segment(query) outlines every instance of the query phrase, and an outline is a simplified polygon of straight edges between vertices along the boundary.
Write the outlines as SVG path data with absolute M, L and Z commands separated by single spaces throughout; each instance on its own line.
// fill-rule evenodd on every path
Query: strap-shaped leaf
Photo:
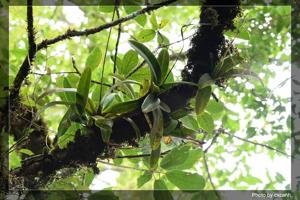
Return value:
M 112 131 L 113 122 L 112 120 L 108 118 L 99 117 L 97 118 L 98 117 L 94 118 L 95 120 L 95 124 L 99 129 L 100 127 L 102 139 L 105 143 L 108 143 L 109 142 Z
M 38 113 L 40 113 L 51 107 L 55 106 L 56 105 L 63 105 L 70 106 L 68 105 L 73 105 L 75 104 L 71 102 L 61 101 L 54 101 L 52 102 L 51 102 L 45 105 L 40 109 L 39 109 Z
M 36 102 L 37 102 L 38 105 L 42 99 L 47 96 L 55 93 L 76 93 L 77 90 L 74 88 L 54 88 L 56 89 L 52 89 L 45 92 L 37 98 Z
M 195 111 L 197 114 L 198 115 L 202 113 L 207 105 L 209 101 L 210 97 L 212 93 L 212 89 L 211 86 L 207 86 L 209 87 L 206 87 L 197 91 L 196 98 L 195 107 Z
M 126 121 L 130 123 L 130 124 L 134 130 L 136 134 L 137 139 L 140 140 L 141 136 L 141 133 L 139 127 L 137 125 L 131 118 L 128 117 L 123 119 L 127 120 Z
M 90 68 L 92 71 L 96 69 L 99 65 L 101 61 L 102 55 L 100 47 L 95 47 L 91 52 L 88 57 L 85 64 L 85 68 Z
M 71 125 L 71 121 L 70 119 L 72 112 L 73 114 L 73 109 L 71 105 L 61 120 L 58 127 L 58 131 L 54 141 L 56 142 L 59 137 L 63 136 Z
M 233 68 L 237 65 L 243 62 L 244 58 L 242 58 L 239 54 L 235 54 L 230 56 L 229 56 L 225 58 L 217 64 L 212 74 L 214 78 L 217 78 L 228 71 L 229 70 Z
M 163 48 L 160 52 L 158 56 L 158 60 L 159 64 L 160 64 L 162 81 L 165 79 L 168 73 L 169 67 L 169 59 L 170 61 L 168 50 L 165 48 Z
M 91 69 L 86 67 L 82 74 L 77 88 L 76 103 L 79 107 L 80 112 L 82 112 L 82 109 L 84 109 L 88 100 L 88 96 L 90 87 L 91 79 Z
M 161 146 L 161 139 L 163 135 L 163 116 L 162 111 L 158 108 L 152 112 L 153 116 L 153 123 L 152 128 L 150 134 L 151 156 L 150 154 L 150 168 L 152 169 L 156 169 L 158 165 L 158 161 L 160 156 Z
M 161 81 L 161 71 L 159 63 L 156 58 L 150 50 L 144 45 L 138 42 L 133 40 L 129 40 L 130 45 L 143 57 L 149 66 L 151 71 L 153 80 L 156 85 L 159 85 Z
M 67 101 L 70 102 L 75 102 L 75 100 L 76 94 L 72 93 L 65 92 L 64 95 Z M 63 87 L 66 88 L 72 88 L 72 87 L 69 81 L 65 76 L 63 82 Z
M 141 107 L 142 108 L 142 112 L 146 113 L 154 111 L 155 109 L 159 108 L 160 104 L 160 99 L 156 96 L 154 94 L 150 93 L 145 99 Z
M 118 103 L 115 104 L 102 111 L 104 114 L 108 114 L 109 113 L 114 115 L 119 114 L 127 113 L 131 112 L 135 110 L 139 107 L 142 102 L 142 98 L 130 101 Z
M 213 85 L 215 81 L 214 81 L 208 73 L 203 74 L 199 79 L 198 84 L 198 89 L 201 89 L 206 87 L 209 86 Z

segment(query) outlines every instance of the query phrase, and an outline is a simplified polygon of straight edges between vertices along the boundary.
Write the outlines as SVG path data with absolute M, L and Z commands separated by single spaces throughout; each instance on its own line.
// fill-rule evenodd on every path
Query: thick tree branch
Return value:
M 13 101 L 18 98 L 19 94 L 19 91 L 23 82 L 28 75 L 30 71 L 31 65 L 34 60 L 35 55 L 37 51 L 37 46 L 35 42 L 35 33 L 33 24 L 34 22 L 33 15 L 33 11 L 32 0 L 28 0 L 27 3 L 28 4 L 27 9 L 27 23 L 28 41 L 29 47 L 27 56 L 23 62 L 19 71 L 14 81 L 13 87 L 11 92 L 11 96 L 10 96 Z

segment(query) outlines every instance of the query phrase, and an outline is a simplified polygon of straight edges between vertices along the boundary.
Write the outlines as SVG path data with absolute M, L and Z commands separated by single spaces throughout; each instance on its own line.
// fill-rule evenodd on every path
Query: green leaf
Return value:
M 165 48 L 163 48 L 160 52 L 158 56 L 158 61 L 160 65 L 161 72 L 162 82 L 165 79 L 168 73 L 169 67 L 169 54 L 167 49 Z
M 244 59 L 237 53 L 238 54 L 231 55 L 225 58 L 221 61 L 218 63 L 213 72 L 213 77 L 216 78 L 220 76 L 228 71 L 232 69 L 237 65 L 243 62 Z
M 190 108 L 182 108 L 180 109 L 179 109 L 175 111 L 174 111 L 170 114 L 171 118 L 175 119 L 179 119 L 188 115 L 191 113 L 192 113 L 193 110 Z
M 153 174 L 149 172 L 145 172 L 143 175 L 139 176 L 137 180 L 137 184 L 138 188 L 142 187 L 145 183 L 149 182 L 152 178 L 152 176 Z
M 242 181 L 250 185 L 254 185 L 262 182 L 260 179 L 250 175 L 245 176 L 247 177 L 242 177 L 241 180 Z
M 156 142 L 159 142 L 158 145 L 158 147 L 154 147 L 156 148 L 151 150 L 150 159 L 150 169 L 156 169 L 158 167 L 158 163 L 161 151 L 161 145 L 160 143 L 161 138 L 158 137 L 159 139 L 160 140 Z
M 123 119 L 127 120 L 126 121 L 130 123 L 130 124 L 134 130 L 136 134 L 137 139 L 140 140 L 141 136 L 141 133 L 139 127 L 137 125 L 131 118 L 128 117 Z
M 124 56 L 122 62 L 122 67 L 119 72 L 122 74 L 127 75 L 138 63 L 138 54 L 133 50 L 129 50 Z
M 198 90 L 205 88 L 214 84 L 215 82 L 208 73 L 203 74 L 199 79 L 198 84 Z
M 18 150 L 19 153 L 26 154 L 26 155 L 31 156 L 35 154 L 31 151 L 31 150 L 23 148 L 23 149 Z
M 56 89 L 52 89 L 47 91 L 42 94 L 36 99 L 36 103 L 39 104 L 41 100 L 42 99 L 47 96 L 55 93 L 76 93 L 77 90 L 74 88 L 54 88 Z
M 162 33 L 158 32 L 156 33 L 158 33 L 157 40 L 158 44 L 161 46 L 165 46 L 170 44 L 170 42 L 168 38 L 164 35 Z
M 158 26 L 156 16 L 154 12 L 153 12 L 150 18 L 150 22 L 154 30 L 157 30 L 158 28 Z
M 209 113 L 205 112 L 204 111 L 201 115 L 197 116 L 197 120 L 200 127 L 207 132 L 207 133 L 212 134 L 214 130 L 214 121 L 212 117 Z
M 70 93 L 66 92 L 65 94 L 64 92 L 64 95 L 67 101 L 70 102 L 75 102 L 76 94 L 74 93 Z M 63 82 L 63 87 L 66 88 L 72 88 L 72 86 L 69 81 L 66 77 L 64 77 Z
M 140 15 L 133 19 L 142 27 L 144 27 L 146 24 L 147 20 L 147 16 L 145 14 L 141 14 L 143 15 Z M 143 8 L 140 6 L 130 6 L 126 5 L 125 7 L 124 5 L 124 9 L 127 14 L 130 14 Z M 134 2 L 132 2 L 132 5 L 134 5 Z
M 144 29 L 142 30 L 136 35 L 136 39 L 140 42 L 148 42 L 154 39 L 154 38 L 156 34 L 156 32 L 152 29 Z
M 154 197 L 155 200 L 173 200 L 172 194 L 171 194 L 166 185 L 164 181 L 160 179 L 159 180 L 155 180 L 154 185 L 154 189 L 153 193 Z
M 161 73 L 160 66 L 157 60 L 153 54 L 147 47 L 140 43 L 136 41 L 132 40 L 129 41 L 129 42 L 132 47 L 143 57 L 149 66 L 151 71 L 153 80 L 156 85 L 160 85 L 159 84 L 161 80 Z
M 65 134 L 68 129 L 71 125 L 71 121 L 70 119 L 71 115 L 73 112 L 73 111 L 72 107 L 70 107 L 65 114 L 61 120 L 58 127 L 58 131 L 56 137 L 57 139 Z
M 95 47 L 91 52 L 88 57 L 85 64 L 85 68 L 90 68 L 91 70 L 92 71 L 96 69 L 99 65 L 101 61 L 102 57 L 102 55 L 100 47 Z
M 113 121 L 111 119 L 102 117 L 94 117 L 95 121 L 95 124 L 99 129 L 100 127 L 102 139 L 105 143 L 108 143 L 109 142 L 112 131 Z
M 163 29 L 169 22 L 169 20 L 167 19 L 162 19 L 160 23 L 158 25 L 158 29 Z
M 117 98 L 118 94 L 116 93 L 110 93 L 106 95 L 102 98 L 101 103 L 102 112 L 104 113 L 106 110 L 114 104 L 115 100 L 117 100 Z
M 127 113 L 131 112 L 135 110 L 140 106 L 142 102 L 142 98 L 139 99 L 125 102 L 117 103 L 103 111 L 103 113 L 120 114 Z
M 208 87 L 198 90 L 196 96 L 195 111 L 197 114 L 198 115 L 202 113 L 206 107 L 209 101 L 210 97 L 212 93 L 212 89 L 211 86 L 208 86 Z
M 142 14 L 140 15 L 133 19 L 142 27 L 144 27 L 146 25 L 147 21 L 147 16 L 144 14 Z
M 153 94 L 152 93 L 148 94 L 148 95 L 143 102 L 142 107 L 141 105 L 142 112 L 147 113 L 152 111 L 156 109 L 160 106 L 160 99 Z
M 82 127 L 82 125 L 78 123 L 70 123 L 70 125 L 67 129 L 64 134 L 60 136 L 55 138 L 55 143 L 57 143 L 59 147 L 59 148 L 63 149 L 64 148 L 68 146 L 66 145 L 70 142 L 73 142 L 76 134 L 78 130 Z
M 276 175 L 275 178 L 278 183 L 281 183 L 286 180 L 285 179 L 282 175 L 283 174 L 281 174 L 277 172 L 276 171 Z
M 38 112 L 39 114 L 46 110 L 47 109 L 56 105 L 63 105 L 67 106 L 74 105 L 74 103 L 67 102 L 63 101 L 55 101 L 51 102 L 45 105 L 41 108 L 38 110 Z
M 190 149 L 190 145 L 182 145 L 184 146 L 180 146 L 173 149 L 162 159 L 159 166 L 167 170 L 171 170 L 173 169 L 180 170 L 189 169 L 193 167 L 199 160 L 202 156 L 202 151 L 198 149 Z
M 195 116 L 191 115 L 188 115 L 183 117 L 179 120 L 182 122 L 183 126 L 192 130 L 196 132 L 199 131 L 199 126 Z
M 203 177 L 196 173 L 182 172 L 184 171 L 173 170 L 175 171 L 167 171 L 166 176 L 168 180 L 182 190 L 201 190 L 203 189 L 205 185 L 205 181 Z
M 210 100 L 208 103 L 207 107 L 206 108 L 206 109 L 209 113 L 213 115 L 214 114 L 218 114 L 224 111 L 224 104 L 221 102 L 217 102 L 214 100 Z
M 79 112 L 82 112 L 82 109 L 84 109 L 87 103 L 91 80 L 91 70 L 90 68 L 86 68 L 83 72 L 79 81 L 78 88 L 77 86 L 76 104 L 79 105 L 80 105 L 79 110 Z
M 99 10 L 100 12 L 109 13 L 113 12 L 115 7 L 111 4 L 111 0 L 100 0 L 99 5 Z
M 235 122 L 237 121 L 230 118 L 232 117 L 227 116 L 229 115 L 224 115 L 223 119 L 222 120 L 222 124 L 224 127 L 224 128 L 228 129 L 233 132 L 235 132 L 240 129 L 240 124 Z
M 166 111 L 164 112 L 170 113 L 171 111 L 170 107 L 165 103 L 161 101 L 160 104 L 160 106 L 159 106 L 161 110 Z

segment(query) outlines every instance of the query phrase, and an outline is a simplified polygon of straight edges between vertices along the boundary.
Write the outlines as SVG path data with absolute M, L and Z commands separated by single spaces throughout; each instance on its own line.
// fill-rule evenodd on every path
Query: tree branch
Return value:
M 34 23 L 33 14 L 32 0 L 28 0 L 27 3 L 27 22 L 28 42 L 29 49 L 28 50 L 28 54 L 23 62 L 19 71 L 18 72 L 13 84 L 13 87 L 11 91 L 11 100 L 15 100 L 18 99 L 19 95 L 19 91 L 23 82 L 28 75 L 30 71 L 31 65 L 34 60 L 35 55 L 37 51 L 37 46 L 35 42 L 35 33 L 33 23 Z
M 149 6 L 141 10 L 135 12 L 127 16 L 111 22 L 97 27 L 84 30 L 81 31 L 75 30 L 70 29 L 65 33 L 52 39 L 47 39 L 38 44 L 37 49 L 39 50 L 48 47 L 48 46 L 67 39 L 78 36 L 87 36 L 93 34 L 98 33 L 104 30 L 128 21 L 142 14 L 144 14 L 151 11 L 156 10 L 164 6 L 169 5 L 177 1 L 178 0 L 167 0 L 167 1 Z
M 242 141 L 250 143 L 254 145 L 260 146 L 266 148 L 277 152 L 289 157 L 293 157 L 292 156 L 280 150 L 270 146 L 266 145 L 267 144 L 262 144 L 257 142 L 251 141 L 247 139 L 243 138 L 240 137 L 229 133 L 223 130 L 223 134 L 225 134 L 229 136 L 233 137 Z

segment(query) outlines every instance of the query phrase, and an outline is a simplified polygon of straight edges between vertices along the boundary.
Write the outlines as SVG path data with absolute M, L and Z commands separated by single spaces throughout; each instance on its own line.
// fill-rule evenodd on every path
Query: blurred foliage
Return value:
M 236 45 L 239 53 L 245 60 L 244 66 L 257 74 L 265 85 L 256 80 L 236 78 L 227 82 L 224 88 L 212 86 L 213 91 L 219 100 L 210 99 L 203 115 L 197 116 L 194 112 L 180 119 L 186 134 L 197 132 L 193 139 L 206 141 L 203 146 L 187 144 L 188 140 L 175 137 L 164 137 L 161 146 L 161 152 L 171 151 L 160 160 L 158 168 L 151 174 L 146 173 L 150 163 L 147 157 L 109 159 L 107 163 L 99 162 L 100 175 L 96 175 L 83 167 L 69 177 L 53 181 L 46 189 L 66 189 L 74 190 L 91 188 L 96 189 L 151 189 L 203 189 L 207 190 L 228 188 L 233 189 L 289 189 L 289 178 L 281 174 L 288 169 L 282 168 L 276 172 L 264 170 L 265 177 L 251 169 L 250 159 L 259 154 L 272 162 L 279 158 L 288 163 L 290 158 L 269 149 L 234 138 L 236 136 L 267 145 L 284 152 L 290 152 L 290 94 L 286 92 L 289 84 L 290 72 L 291 8 L 287 6 L 266 7 L 258 6 L 256 7 L 244 7 L 244 16 L 236 20 L 237 32 L 226 32 L 226 37 Z M 122 31 L 117 58 L 114 57 L 118 29 L 114 26 L 107 51 L 108 56 L 104 57 L 106 50 L 105 46 L 109 34 L 108 30 L 88 37 L 79 37 L 58 43 L 38 52 L 32 71 L 21 90 L 23 103 L 41 108 L 48 103 L 66 98 L 66 92 L 46 96 L 40 105 L 35 104 L 37 99 L 44 92 L 54 88 L 63 88 L 66 79 L 72 88 L 79 88 L 82 80 L 78 74 L 61 72 L 75 72 L 71 57 L 73 57 L 78 70 L 82 73 L 88 64 L 92 66 L 91 80 L 100 81 L 103 72 L 103 82 L 113 85 L 114 60 L 120 80 L 125 80 L 127 75 L 143 61 L 142 57 L 130 48 L 127 40 L 135 38 L 152 50 L 162 45 L 166 47 L 170 55 L 179 53 L 183 44 L 180 32 L 182 26 L 191 24 L 184 33 L 184 37 L 190 37 L 198 27 L 199 8 L 195 6 L 179 6 L 177 7 L 166 7 L 122 24 Z M 70 27 L 78 30 L 92 27 L 110 22 L 114 10 L 107 6 L 91 7 L 42 7 L 36 6 L 34 12 L 38 43 L 47 38 L 52 38 L 63 33 Z M 12 6 L 8 9 L 10 13 L 9 64 L 9 77 L 11 85 L 26 54 L 27 49 L 26 20 L 26 8 Z M 109 103 L 115 104 L 136 99 L 144 94 L 139 85 L 145 85 L 151 78 L 152 72 L 146 64 L 129 78 L 139 84 L 129 84 L 133 92 L 133 96 L 125 95 L 121 92 L 116 94 Z M 55 137 L 62 117 L 67 110 L 66 106 L 52 106 L 42 113 L 49 129 L 49 137 Z M 139 142 L 140 148 L 119 149 L 115 154 L 121 156 L 148 154 L 151 150 L 148 136 Z M 100 104 L 99 96 L 104 96 L 110 87 L 103 87 L 100 95 L 100 86 L 92 82 L 88 95 L 96 109 Z M 180 71 L 185 65 L 185 60 L 179 60 L 171 74 L 170 82 L 180 80 Z M 76 127 L 65 134 L 61 142 L 62 146 L 73 139 Z M 142 7 L 120 7 L 120 18 Z M 202 150 L 208 147 L 209 151 L 205 152 L 214 187 L 209 181 Z M 13 153 L 10 156 L 11 168 L 18 167 L 18 154 Z M 116 198 L 109 192 L 100 193 L 95 193 L 89 198 L 107 197 Z M 153 195 L 156 200 L 162 195 L 165 199 L 172 198 L 169 193 L 159 191 Z M 231 136 L 222 133 L 215 138 L 215 131 L 222 126 Z M 112 180 L 105 179 L 106 172 L 116 174 Z M 191 193 L 191 199 L 200 199 L 201 194 Z M 189 47 L 189 40 L 185 40 L 184 53 Z M 98 125 L 105 130 L 110 122 Z M 173 66 L 176 61 L 171 59 L 168 66 Z M 211 193 L 209 198 L 215 198 L 215 194 Z M 210 147 L 211 142 L 215 143 Z M 189 181 L 184 180 L 189 177 Z

